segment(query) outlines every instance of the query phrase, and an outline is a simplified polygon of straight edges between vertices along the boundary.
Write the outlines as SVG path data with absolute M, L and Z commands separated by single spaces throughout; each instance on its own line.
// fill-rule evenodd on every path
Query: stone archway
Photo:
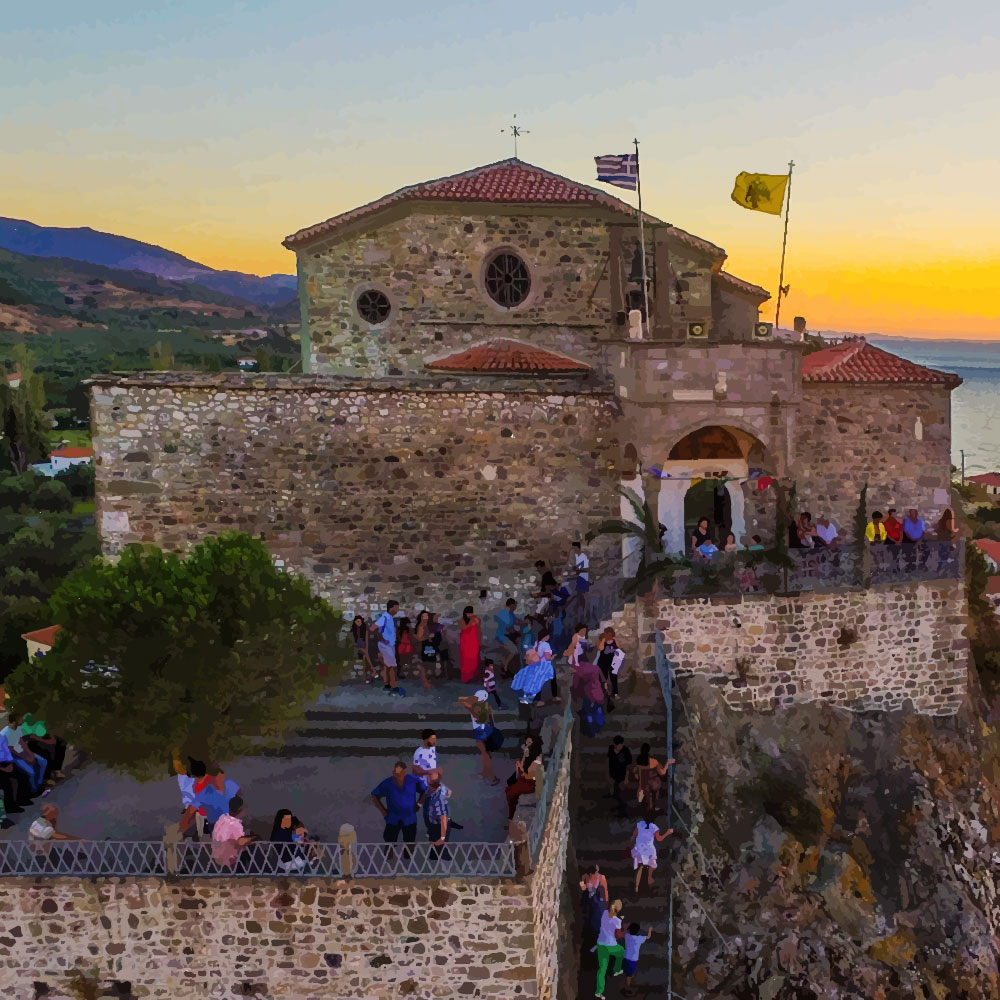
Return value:
M 761 442 L 744 430 L 727 425 L 707 424 L 690 431 L 674 443 L 661 467 L 661 477 L 657 508 L 659 519 L 667 528 L 666 545 L 668 551 L 675 554 L 688 551 L 689 543 L 685 514 L 685 501 L 694 480 L 716 481 L 726 491 L 720 505 L 725 512 L 725 524 L 717 526 L 714 534 L 723 534 L 715 539 L 720 548 L 725 541 L 725 528 L 735 533 L 738 544 L 746 544 L 746 520 L 744 491 L 739 483 L 749 475 L 750 459 L 763 465 L 765 450 Z

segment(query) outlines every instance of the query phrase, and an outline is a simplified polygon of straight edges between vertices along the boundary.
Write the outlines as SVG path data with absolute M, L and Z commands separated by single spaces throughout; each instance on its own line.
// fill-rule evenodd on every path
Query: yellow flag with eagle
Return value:
M 781 175 L 768 175 L 756 173 L 741 172 L 738 176 L 731 196 L 733 201 L 747 209 L 780 216 L 784 200 L 785 193 L 789 178 L 787 174 Z

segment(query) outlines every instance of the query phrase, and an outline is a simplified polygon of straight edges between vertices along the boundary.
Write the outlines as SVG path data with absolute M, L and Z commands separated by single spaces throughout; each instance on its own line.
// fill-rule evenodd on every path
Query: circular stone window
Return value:
M 531 280 L 527 267 L 521 258 L 514 253 L 505 251 L 497 254 L 488 262 L 485 272 L 484 282 L 488 294 L 497 304 L 505 308 L 513 308 L 523 303 L 527 297 L 531 286 Z
M 383 292 L 376 290 L 366 290 L 359 295 L 357 301 L 357 310 L 362 319 L 369 323 L 374 325 L 382 323 L 389 317 L 391 310 L 391 304 L 388 298 Z

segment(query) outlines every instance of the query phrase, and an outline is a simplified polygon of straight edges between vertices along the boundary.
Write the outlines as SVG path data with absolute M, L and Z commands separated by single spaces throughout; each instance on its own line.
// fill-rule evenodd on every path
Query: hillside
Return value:
M 64 332 L 78 328 L 105 329 L 113 319 L 126 326 L 146 326 L 154 312 L 164 318 L 166 325 L 180 326 L 179 321 L 206 328 L 217 324 L 226 327 L 247 325 L 246 321 L 294 322 L 298 309 L 291 304 L 274 309 L 194 283 L 158 277 L 138 270 L 125 271 L 69 259 L 32 257 L 0 249 L 0 329 L 24 333 Z
M 0 248 L 21 254 L 47 258 L 65 258 L 125 271 L 139 271 L 176 281 L 189 282 L 260 305 L 271 306 L 289 302 L 296 295 L 296 277 L 278 274 L 261 277 L 236 271 L 222 271 L 211 268 L 164 248 L 129 238 L 94 230 L 88 227 L 75 228 L 43 227 L 24 220 L 0 217 Z

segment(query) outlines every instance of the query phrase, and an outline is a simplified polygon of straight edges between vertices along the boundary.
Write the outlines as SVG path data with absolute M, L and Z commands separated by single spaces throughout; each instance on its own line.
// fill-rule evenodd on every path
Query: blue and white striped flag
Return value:
M 616 186 L 633 190 L 637 189 L 638 175 L 638 158 L 636 153 L 629 154 L 596 156 L 595 161 L 597 169 L 597 180 Z

